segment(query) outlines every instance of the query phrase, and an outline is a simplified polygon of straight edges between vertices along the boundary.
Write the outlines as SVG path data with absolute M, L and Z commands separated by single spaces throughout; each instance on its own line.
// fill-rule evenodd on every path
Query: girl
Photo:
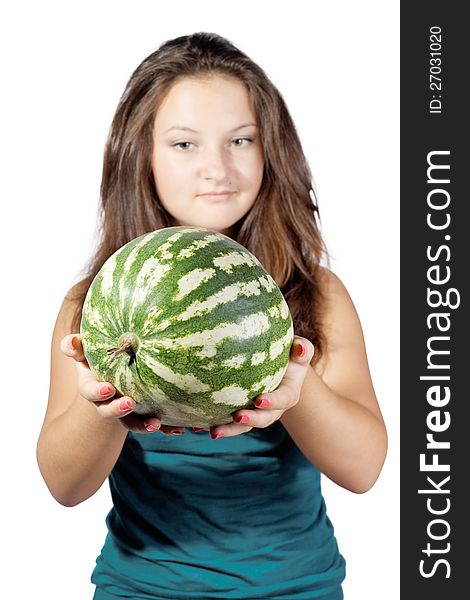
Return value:
M 72 507 L 92 496 L 108 476 L 114 505 L 107 518 L 108 534 L 92 576 L 96 600 L 137 599 L 163 599 L 264 598 L 337 600 L 343 597 L 341 584 L 345 575 L 345 561 L 339 551 L 321 493 L 320 472 L 352 492 L 363 493 L 374 484 L 386 459 L 387 433 L 371 382 L 359 318 L 344 285 L 330 270 L 320 264 L 328 257 L 317 226 L 311 174 L 293 123 L 281 95 L 262 70 L 227 40 L 214 34 L 198 33 L 168 41 L 143 61 L 130 78 L 113 120 L 105 151 L 101 192 L 102 226 L 99 247 L 89 266 L 88 275 L 65 296 L 53 333 L 49 401 L 37 448 L 38 465 L 55 500 Z M 253 252 L 278 283 L 292 311 L 296 336 L 285 376 L 277 389 L 254 400 L 253 408 L 236 411 L 230 424 L 210 428 L 210 433 L 161 424 L 158 419 L 134 415 L 135 400 L 121 395 L 111 384 L 97 381 L 86 364 L 78 332 L 84 298 L 90 283 L 106 259 L 121 246 L 143 233 L 174 225 L 201 226 L 227 234 Z

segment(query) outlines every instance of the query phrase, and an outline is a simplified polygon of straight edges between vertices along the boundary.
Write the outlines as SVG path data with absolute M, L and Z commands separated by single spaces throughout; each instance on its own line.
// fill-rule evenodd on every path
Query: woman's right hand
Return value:
M 63 353 L 76 361 L 78 381 L 78 390 L 81 396 L 91 402 L 104 419 L 118 419 L 122 425 L 131 431 L 144 434 L 159 431 L 168 435 L 175 435 L 175 431 L 184 433 L 184 427 L 178 427 L 162 425 L 159 419 L 155 417 L 146 417 L 132 413 L 137 404 L 131 397 L 121 395 L 112 384 L 98 381 L 87 363 L 83 350 L 80 334 L 71 334 L 62 338 L 60 346 Z

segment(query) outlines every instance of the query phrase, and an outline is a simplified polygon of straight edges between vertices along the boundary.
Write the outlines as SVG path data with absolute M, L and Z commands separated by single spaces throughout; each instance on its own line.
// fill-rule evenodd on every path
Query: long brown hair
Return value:
M 256 111 L 264 157 L 264 174 L 259 194 L 251 210 L 234 227 L 233 237 L 256 256 L 281 288 L 293 316 L 295 334 L 309 338 L 316 347 L 315 360 L 319 359 L 326 345 L 321 324 L 322 295 L 319 284 L 320 263 L 323 258 L 328 262 L 328 255 L 317 224 L 318 207 L 313 190 L 312 177 L 294 124 L 282 96 L 262 69 L 228 40 L 213 33 L 201 32 L 167 41 L 141 63 L 131 76 L 120 100 L 112 122 L 105 148 L 100 196 L 100 224 L 97 250 L 87 266 L 84 277 L 68 296 L 77 303 L 71 330 L 78 332 L 84 298 L 93 279 L 109 256 L 131 239 L 148 232 L 177 224 L 161 204 L 157 194 L 151 168 L 153 126 L 158 107 L 175 82 L 184 77 L 219 75 L 234 77 L 245 84 Z

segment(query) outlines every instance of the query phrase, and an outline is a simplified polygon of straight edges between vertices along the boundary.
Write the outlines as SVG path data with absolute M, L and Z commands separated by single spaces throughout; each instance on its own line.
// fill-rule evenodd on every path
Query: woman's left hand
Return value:
M 281 418 L 284 412 L 297 404 L 299 399 L 301 389 L 311 361 L 314 354 L 313 344 L 306 338 L 295 336 L 291 349 L 290 359 L 284 376 L 278 387 L 272 392 L 262 394 L 254 400 L 255 410 L 241 409 L 233 414 L 234 422 L 226 425 L 214 426 L 210 428 L 210 434 L 213 439 L 233 436 L 248 432 L 253 428 L 265 428 Z

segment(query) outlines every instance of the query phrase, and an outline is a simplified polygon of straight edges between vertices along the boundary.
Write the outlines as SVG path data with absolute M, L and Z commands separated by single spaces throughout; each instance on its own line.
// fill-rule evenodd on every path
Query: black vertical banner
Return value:
M 470 60 L 468 19 L 464 15 L 465 2 L 401 2 L 401 383 L 401 599 L 470 599 L 470 495 L 467 483 L 470 477 L 470 396 L 466 379 L 470 376 L 470 322 L 469 299 L 470 259 L 470 209 L 469 99 L 466 91 Z

